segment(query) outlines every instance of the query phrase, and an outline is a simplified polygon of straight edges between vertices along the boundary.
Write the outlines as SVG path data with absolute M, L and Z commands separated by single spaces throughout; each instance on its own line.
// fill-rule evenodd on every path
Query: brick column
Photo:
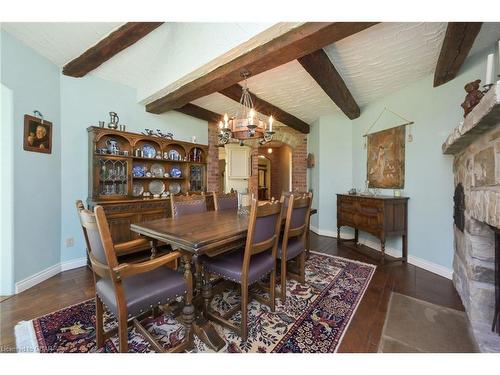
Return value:
M 307 137 L 301 134 L 299 143 L 293 148 L 292 153 L 292 191 L 307 191 Z
M 217 123 L 208 122 L 208 147 L 209 145 L 207 160 L 207 192 L 220 192 L 219 175 L 219 165 L 218 146 L 217 148 L 218 140 L 218 128 Z

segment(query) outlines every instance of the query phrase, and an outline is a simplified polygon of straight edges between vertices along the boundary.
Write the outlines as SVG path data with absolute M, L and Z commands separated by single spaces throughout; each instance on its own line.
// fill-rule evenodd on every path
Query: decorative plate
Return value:
M 170 172 L 170 176 L 174 178 L 180 178 L 182 175 L 182 173 L 179 167 L 172 167 Z
M 142 148 L 143 153 L 143 157 L 148 158 L 155 158 L 156 154 L 156 150 L 155 147 L 149 144 L 144 144 Z
M 139 182 L 134 182 L 133 184 L 132 191 L 132 195 L 135 197 L 137 197 L 143 194 L 144 190 L 143 185 Z
M 172 194 L 177 194 L 181 191 L 181 187 L 179 183 L 175 182 L 173 182 L 169 184 L 169 192 Z
M 163 193 L 165 189 L 165 185 L 164 184 L 161 180 L 154 180 L 149 183 L 149 190 L 154 196 L 154 194 L 158 194 L 158 195 Z
M 164 176 L 165 170 L 163 166 L 161 164 L 155 163 L 156 164 L 152 164 L 150 170 L 151 171 L 153 176 L 158 178 L 162 178 Z
M 181 156 L 179 152 L 177 150 L 173 149 L 168 152 L 168 158 L 171 160 L 181 160 Z
M 146 172 L 146 166 L 143 164 L 133 164 L 133 168 L 132 171 L 133 177 L 144 177 Z

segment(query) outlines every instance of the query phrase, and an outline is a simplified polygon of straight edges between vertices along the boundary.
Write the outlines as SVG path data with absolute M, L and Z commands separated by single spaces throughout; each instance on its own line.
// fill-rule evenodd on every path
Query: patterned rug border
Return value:
M 356 312 L 367 289 L 370 284 L 377 267 L 376 265 L 360 261 L 338 256 L 315 251 L 310 251 L 310 253 L 337 259 L 342 260 L 346 260 L 350 262 L 362 265 L 367 266 L 372 269 L 372 270 L 362 291 L 358 296 L 355 306 L 346 324 L 343 328 L 342 334 L 339 338 L 335 349 L 333 353 L 337 353 L 341 343 L 352 321 L 352 319 Z M 327 293 L 331 284 L 332 286 L 336 281 L 340 274 L 330 283 L 330 285 L 323 290 L 321 294 L 322 295 Z M 299 323 L 308 312 L 309 311 L 304 311 L 304 313 L 294 324 L 294 326 Z M 286 334 L 280 341 L 284 341 L 288 336 L 290 334 Z M 319 295 L 315 302 L 320 300 Z
M 19 321 L 14 327 L 16 347 L 16 351 L 26 353 L 40 353 L 40 347 L 38 343 L 37 334 L 33 321 L 55 313 L 63 309 L 67 309 L 87 302 L 95 298 L 88 298 L 80 301 L 52 311 L 28 320 Z M 356 301 L 356 305 L 345 326 L 334 351 L 336 353 L 352 321 L 352 317 L 354 316 L 367 289 L 370 284 L 377 267 L 376 265 L 364 262 L 343 257 L 315 251 L 309 251 L 313 254 L 346 261 L 366 266 L 371 268 L 371 272 L 363 289 Z M 333 284 L 339 275 L 330 283 Z M 330 288 L 326 287 L 323 292 L 325 292 Z M 280 342 L 287 336 L 285 335 Z M 300 321 L 300 317 L 296 322 Z

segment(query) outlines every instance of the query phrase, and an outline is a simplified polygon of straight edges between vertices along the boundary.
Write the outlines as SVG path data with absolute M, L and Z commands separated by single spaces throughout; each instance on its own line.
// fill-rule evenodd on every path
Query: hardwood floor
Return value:
M 337 248 L 336 239 L 317 235 L 311 232 L 311 250 L 374 264 L 378 266 L 372 280 L 340 345 L 339 352 L 376 352 L 378 347 L 391 293 L 393 291 L 436 304 L 463 311 L 462 303 L 450 280 L 409 264 L 397 262 L 380 265 L 375 259 L 379 256 L 378 252 L 365 246 L 359 246 L 366 256 L 351 249 L 349 245 L 343 244 Z M 93 297 L 94 292 L 92 274 L 88 268 L 79 268 L 61 273 L 26 291 L 0 302 L 0 352 L 13 350 L 15 346 L 14 327 L 17 322 L 34 318 Z

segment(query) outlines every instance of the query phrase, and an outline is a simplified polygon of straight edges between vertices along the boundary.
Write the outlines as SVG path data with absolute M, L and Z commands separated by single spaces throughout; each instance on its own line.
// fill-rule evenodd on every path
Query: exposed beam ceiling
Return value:
M 322 48 L 312 53 L 298 59 L 299 62 L 304 68 L 319 85 L 323 90 L 333 101 L 351 120 L 360 116 L 360 109 L 339 73 L 338 73 L 328 56 Z
M 271 69 L 306 55 L 376 24 L 372 22 L 336 22 L 332 23 L 305 23 L 292 29 L 269 41 L 244 52 L 228 62 L 219 66 L 205 74 L 182 85 L 163 96 L 146 105 L 146 111 L 153 113 L 161 113 L 178 108 L 196 99 L 224 89 L 238 83 L 241 79 L 241 72 L 246 70 L 255 75 Z
M 68 63 L 63 68 L 63 74 L 68 76 L 77 77 L 82 77 L 102 64 L 120 52 L 141 39 L 159 26 L 164 22 L 130 22 L 125 24 L 100 41 L 95 45 L 87 50 L 82 54 Z
M 220 114 L 211 111 L 190 103 L 188 103 L 182 107 L 175 110 L 177 111 L 196 118 L 204 120 L 209 122 L 218 123 L 222 117 Z
M 434 87 L 439 86 L 455 78 L 471 49 L 476 38 L 480 31 L 482 26 L 482 22 L 449 22 L 436 67 L 434 77 Z
M 266 101 L 259 98 L 252 93 L 250 93 L 255 110 L 258 112 L 268 116 L 272 115 L 276 120 L 294 129 L 306 134 L 310 132 L 309 126 L 307 123 L 288 113 Z M 235 101 L 239 102 L 242 95 L 242 87 L 238 84 L 236 84 L 219 91 L 222 94 Z

